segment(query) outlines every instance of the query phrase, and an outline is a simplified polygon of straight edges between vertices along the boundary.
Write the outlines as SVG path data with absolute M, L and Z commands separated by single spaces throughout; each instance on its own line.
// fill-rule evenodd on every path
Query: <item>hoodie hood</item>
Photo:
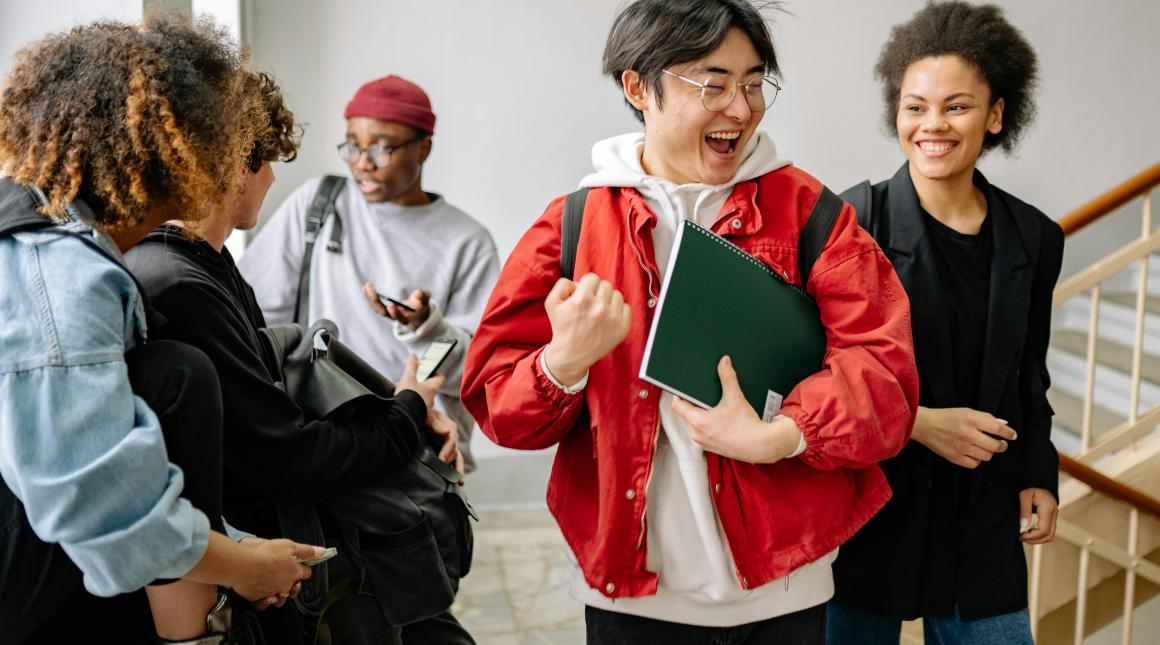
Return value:
M 644 144 L 645 136 L 643 132 L 635 132 L 601 140 L 592 147 L 592 159 L 595 170 L 581 180 L 580 187 L 627 187 L 640 188 L 651 182 L 667 183 L 676 188 L 677 184 L 647 174 L 641 165 L 641 149 Z M 737 183 L 755 178 L 792 163 L 779 158 L 774 142 L 767 133 L 758 131 L 747 144 L 736 174 L 730 182 L 721 185 L 693 184 L 678 185 L 683 189 L 699 192 L 705 189 L 715 189 L 730 188 Z
M 655 257 L 660 275 L 664 276 L 676 232 L 683 220 L 689 219 L 704 227 L 711 228 L 736 183 L 753 179 L 790 164 L 788 160 L 780 159 L 771 137 L 763 132 L 759 132 L 748 142 L 734 178 L 726 184 L 714 185 L 699 183 L 681 184 L 646 174 L 641 163 L 641 152 L 644 141 L 644 133 L 631 133 L 599 141 L 593 147 L 592 155 L 595 171 L 581 180 L 580 187 L 609 187 L 632 188 L 638 191 L 657 216 L 657 224 L 652 233 Z

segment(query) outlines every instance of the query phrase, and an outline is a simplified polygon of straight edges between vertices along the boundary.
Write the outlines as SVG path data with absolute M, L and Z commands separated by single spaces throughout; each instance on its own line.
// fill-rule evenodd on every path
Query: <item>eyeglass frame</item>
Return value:
M 341 160 L 350 165 L 357 163 L 360 158 L 365 154 L 368 161 L 377 168 L 381 168 L 389 164 L 391 156 L 395 151 L 428 138 L 428 134 L 423 133 L 396 145 L 387 145 L 380 142 L 373 143 L 369 146 L 363 148 L 353 141 L 345 141 L 337 145 L 336 148 Z M 385 163 L 379 164 L 369 152 L 376 147 L 385 152 L 387 156 Z M 343 148 L 352 148 L 358 153 L 352 161 L 349 155 L 343 153 Z
M 667 69 L 661 69 L 662 72 L 671 76 L 675 77 L 700 89 L 700 97 L 703 108 L 711 112 L 720 112 L 727 108 L 736 96 L 737 88 L 741 86 L 747 86 L 751 83 L 742 83 L 738 82 L 730 84 L 731 90 L 729 96 L 721 108 L 714 110 L 707 107 L 705 103 L 705 92 L 708 87 L 708 83 L 703 83 L 675 73 Z M 747 97 L 745 102 L 752 112 L 766 112 L 773 106 L 782 88 L 773 75 L 766 75 L 762 77 L 762 83 L 770 83 L 775 89 L 774 98 L 770 102 L 768 106 L 763 106 L 760 110 L 753 108 Z M 731 75 L 727 75 L 732 78 L 736 78 Z

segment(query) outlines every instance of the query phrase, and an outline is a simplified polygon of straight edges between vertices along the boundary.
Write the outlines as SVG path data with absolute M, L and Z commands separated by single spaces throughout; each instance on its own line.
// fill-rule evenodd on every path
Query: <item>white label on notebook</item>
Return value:
M 783 400 L 783 396 L 771 390 L 768 390 L 762 417 L 763 422 L 770 423 L 780 410 Z

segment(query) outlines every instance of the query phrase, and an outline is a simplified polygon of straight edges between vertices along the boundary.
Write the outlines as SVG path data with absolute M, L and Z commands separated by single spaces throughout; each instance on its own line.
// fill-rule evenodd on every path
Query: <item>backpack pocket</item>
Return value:
M 429 522 L 425 515 L 416 525 L 402 531 L 388 535 L 360 533 L 362 555 L 366 563 L 366 577 L 389 624 L 403 625 L 436 615 L 449 609 L 454 600 L 454 591 Z

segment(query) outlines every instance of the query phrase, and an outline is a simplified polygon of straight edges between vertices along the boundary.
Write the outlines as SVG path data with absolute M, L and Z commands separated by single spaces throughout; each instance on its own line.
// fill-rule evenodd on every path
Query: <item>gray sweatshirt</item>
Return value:
M 323 226 L 314 249 L 310 283 L 309 321 L 327 317 L 338 324 L 342 341 L 387 377 L 398 380 L 409 354 L 421 354 L 432 340 L 441 337 L 457 338 L 458 344 L 439 370 L 447 377 L 436 404 L 458 424 L 462 450 L 470 468 L 474 466 L 468 443 L 474 422 L 460 401 L 459 394 L 465 350 L 477 326 L 499 272 L 497 250 L 489 232 L 477 221 L 439 197 L 423 206 L 400 206 L 393 203 L 368 203 L 350 179 L 335 203 L 343 224 L 341 253 L 327 250 L 333 225 L 333 217 Z M 304 230 L 307 211 L 322 179 L 316 177 L 304 183 L 285 200 L 247 248 L 237 265 L 252 287 L 269 325 L 292 321 L 304 248 Z M 380 293 L 402 300 L 417 288 L 430 291 L 432 310 L 428 320 L 414 331 L 377 314 L 365 300 L 360 287 L 369 280 Z

